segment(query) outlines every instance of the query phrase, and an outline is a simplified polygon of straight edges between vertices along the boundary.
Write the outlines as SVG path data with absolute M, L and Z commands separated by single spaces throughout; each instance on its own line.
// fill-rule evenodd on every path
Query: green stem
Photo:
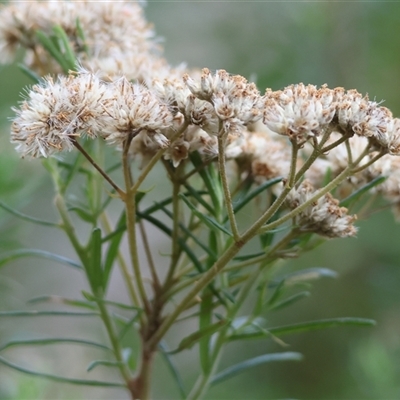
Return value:
M 240 242 L 236 242 L 231 245 L 211 268 L 200 277 L 193 287 L 180 302 L 169 316 L 165 318 L 163 322 L 159 328 L 151 338 L 148 343 L 154 346 L 158 343 L 169 329 L 180 314 L 187 308 L 188 304 L 191 304 L 196 295 L 210 283 L 215 277 L 227 264 L 240 250 L 244 243 Z
M 113 325 L 104 303 L 101 301 L 96 301 L 99 309 L 102 320 L 106 328 L 113 350 L 116 360 L 120 363 L 119 368 L 122 376 L 127 384 L 127 386 L 131 378 L 129 370 L 123 360 L 117 336 L 115 333 Z M 76 237 L 75 230 L 69 218 L 67 210 L 65 205 L 64 200 L 60 194 L 56 194 L 55 203 L 61 217 L 63 225 L 63 228 L 71 242 L 83 265 L 88 265 L 89 260 L 85 251 L 79 242 L 78 238 Z M 98 293 L 94 293 L 96 297 L 99 297 Z
M 181 185 L 181 173 L 183 170 L 182 168 L 183 164 L 181 164 L 173 171 L 169 171 L 170 178 L 173 186 L 172 199 L 172 216 L 173 220 L 172 233 L 172 252 L 170 264 L 164 286 L 164 291 L 168 289 L 173 282 L 174 274 L 176 270 L 181 253 L 181 249 L 178 242 L 180 230 L 179 226 L 180 222 L 180 200 L 179 196 Z
M 145 289 L 138 256 L 136 229 L 136 204 L 134 192 L 130 189 L 132 186 L 132 180 L 129 157 L 129 147 L 133 137 L 132 134 L 124 144 L 122 160 L 124 177 L 126 190 L 125 200 L 126 219 L 128 235 L 129 250 L 135 279 L 143 306 L 147 313 L 150 309 L 150 308 Z
M 118 367 L 120 371 L 123 378 L 128 386 L 131 379 L 131 374 L 126 364 L 123 359 L 121 349 L 118 338 L 115 332 L 115 329 L 104 302 L 100 301 L 96 301 L 97 304 L 100 311 L 101 317 L 103 321 L 107 331 L 113 350 L 116 359 L 118 363 Z
M 87 255 L 83 247 L 80 243 L 76 235 L 74 227 L 69 217 L 66 205 L 63 198 L 61 194 L 57 193 L 55 199 L 55 204 L 58 211 L 60 215 L 62 222 L 61 226 L 67 235 L 75 251 L 81 260 L 84 265 L 88 263 Z
M 209 386 L 210 380 L 215 373 L 218 366 L 223 346 L 226 340 L 226 335 L 231 327 L 229 324 L 220 330 L 214 347 L 211 359 L 211 366 L 210 370 L 200 376 L 187 398 L 189 400 L 195 400 L 201 398 Z M 235 304 L 228 311 L 226 319 L 229 320 L 233 320 L 247 298 L 250 291 L 259 276 L 259 268 L 246 282 L 242 288 L 239 295 L 236 300 Z
M 110 177 L 93 159 L 86 151 L 76 140 L 77 139 L 73 139 L 72 142 L 73 144 L 85 157 L 93 166 L 116 191 L 119 194 L 121 198 L 124 198 L 125 194 L 125 193 Z
M 155 264 L 151 253 L 151 249 L 149 244 L 146 230 L 142 219 L 140 219 L 139 222 L 139 226 L 142 238 L 144 250 L 147 258 L 149 267 L 152 277 L 152 284 L 155 291 L 157 291 L 161 286 L 155 266 Z
M 170 315 L 166 317 L 159 328 L 152 337 L 149 342 L 154 345 L 158 343 L 180 314 L 182 312 L 187 308 L 187 304 L 191 303 L 197 294 L 211 282 L 248 241 L 258 234 L 259 230 L 265 222 L 269 220 L 279 208 L 284 201 L 291 188 L 286 185 L 282 192 L 269 209 L 236 241 L 230 245 L 222 255 L 209 270 L 202 275 L 197 282 L 181 301 Z M 288 181 L 290 181 L 294 173 L 296 166 L 297 157 L 293 154 Z M 292 152 L 296 152 L 295 148 Z
M 218 161 L 219 171 L 223 188 L 224 193 L 225 205 L 227 210 L 228 216 L 230 223 L 233 236 L 236 241 L 238 241 L 240 237 L 233 208 L 230 190 L 227 177 L 226 169 L 225 148 L 226 136 L 221 129 L 218 138 Z
M 119 249 L 117 257 L 119 266 L 120 266 L 123 277 L 128 289 L 129 294 L 133 305 L 140 308 L 140 301 L 135 288 L 133 284 L 132 276 L 128 273 L 128 267 L 124 258 L 120 250 Z M 100 216 L 102 223 L 106 233 L 109 234 L 112 232 L 111 225 L 107 215 L 104 211 Z

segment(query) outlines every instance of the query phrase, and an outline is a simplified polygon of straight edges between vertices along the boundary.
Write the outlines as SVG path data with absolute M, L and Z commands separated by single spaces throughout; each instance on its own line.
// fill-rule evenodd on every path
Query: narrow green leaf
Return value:
M 119 367 L 124 365 L 124 363 L 122 362 L 113 361 L 103 360 L 95 360 L 89 364 L 87 368 L 87 372 L 89 372 L 91 371 L 98 366 L 115 367 Z
M 69 299 L 58 296 L 50 295 L 46 295 L 48 296 L 41 296 L 34 298 L 31 299 L 26 302 L 29 304 L 36 304 L 42 302 L 46 302 L 56 304 L 62 304 L 71 306 L 76 307 L 89 309 L 93 310 L 97 310 L 97 307 L 89 302 L 86 301 L 76 300 Z
M 279 282 L 284 281 L 286 285 L 290 285 L 295 284 L 301 282 L 306 282 L 319 279 L 323 277 L 336 278 L 338 274 L 334 271 L 330 269 L 324 268 L 314 267 L 316 268 L 310 268 L 299 271 L 294 272 L 286 275 L 283 278 L 279 279 Z M 275 281 L 273 284 L 277 285 L 279 283 Z
M 105 289 L 104 275 L 101 263 L 101 249 L 102 245 L 101 240 L 101 229 L 95 228 L 92 232 L 91 240 L 90 245 L 90 259 L 86 271 L 94 293 L 98 293 L 97 292 L 99 288 Z
M 306 297 L 309 297 L 311 293 L 307 291 L 303 291 L 303 292 L 298 293 L 291 296 L 281 301 L 274 304 L 270 309 L 271 310 L 276 310 L 284 308 L 291 305 L 300 300 Z
M 87 45 L 86 38 L 80 22 L 80 18 L 76 18 L 76 26 L 77 36 L 81 41 L 80 45 L 83 51 L 88 55 L 89 51 L 89 49 Z
M 77 153 L 72 164 L 63 163 L 63 161 L 62 160 L 59 164 L 64 167 L 67 171 L 67 174 L 64 180 L 63 188 L 62 188 L 64 192 L 65 192 L 72 180 L 76 173 L 81 171 L 84 158 L 82 154 L 83 153 L 78 152 Z M 86 175 L 88 172 L 86 169 L 84 172 Z
M 186 226 L 181 223 L 180 222 L 179 226 L 182 231 L 189 237 L 201 248 L 212 258 L 216 259 L 216 253 L 215 253 L 211 250 L 209 246 L 205 245 L 198 237 L 195 233 L 191 232 Z M 172 212 L 167 209 L 166 207 L 162 207 L 161 209 L 166 215 L 172 219 L 173 219 L 173 217 Z M 179 239 L 182 240 L 183 242 L 183 239 Z
M 210 197 L 213 205 L 214 211 L 213 215 L 219 215 L 222 208 L 223 201 L 222 190 L 218 179 L 213 179 L 212 172 L 212 168 L 208 168 L 204 163 L 199 153 L 197 152 L 191 152 L 189 156 L 191 161 L 197 170 L 199 175 L 202 179 Z
M 5 254 L 0 260 L 0 267 L 8 263 L 9 262 L 19 258 L 30 257 L 37 257 L 51 260 L 75 268 L 80 269 L 84 268 L 78 263 L 63 256 L 62 256 L 42 250 L 34 249 L 18 249 L 20 250 L 11 251 Z
M 121 387 L 125 388 L 126 386 L 125 384 L 114 382 L 101 381 L 89 380 L 84 380 L 64 377 L 51 374 L 43 373 L 36 371 L 30 370 L 23 367 L 17 365 L 11 362 L 0 356 L 0 363 L 10 368 L 26 374 L 35 376 L 43 378 L 62 383 L 67 383 L 77 385 L 95 386 L 104 387 Z
M 50 227 L 55 227 L 60 228 L 60 225 L 56 223 L 35 218 L 19 212 L 19 211 L 15 210 L 7 205 L 1 201 L 0 202 L 0 207 L 7 211 L 13 215 L 21 219 L 37 224 Z
M 283 280 L 279 282 L 274 291 L 272 294 L 272 295 L 268 301 L 268 305 L 271 306 L 282 296 L 283 292 L 284 285 L 285 281 Z
M 374 179 L 344 199 L 340 202 L 340 206 L 349 208 L 348 207 L 353 204 L 359 199 L 360 199 L 362 195 L 369 191 L 370 189 L 383 183 L 387 178 L 388 177 L 381 176 Z
M 374 320 L 361 318 L 344 317 L 342 318 L 336 318 L 313 321 L 278 327 L 267 328 L 266 330 L 257 332 L 240 334 L 233 334 L 229 340 L 252 339 L 261 339 L 273 335 L 278 337 L 289 334 L 318 330 L 342 326 L 358 326 L 362 327 L 373 326 L 377 323 Z
M 76 213 L 82 220 L 89 223 L 90 224 L 95 224 L 96 222 L 96 217 L 88 211 L 81 207 L 77 206 L 73 206 L 68 208 L 68 211 L 72 211 Z
M 95 296 L 85 291 L 82 291 L 83 296 L 89 300 L 89 301 L 98 302 L 117 307 L 125 310 L 144 311 L 140 308 L 135 306 L 122 303 L 103 299 Z
M 180 398 L 183 400 L 187 398 L 186 390 L 185 390 L 184 386 L 183 381 L 177 368 L 172 358 L 169 354 L 169 350 L 165 342 L 166 341 L 161 341 L 158 346 L 162 355 L 163 356 L 170 371 L 178 387 L 180 395 Z
M 65 59 L 65 61 L 68 66 L 69 70 L 76 71 L 77 69 L 76 61 L 76 57 L 70 43 L 70 41 L 66 33 L 63 28 L 59 25 L 57 25 L 53 27 L 53 31 L 55 35 L 60 41 L 62 45 L 63 54 Z
M 202 301 L 200 304 L 199 327 L 199 332 L 203 331 L 212 324 L 212 308 L 213 298 L 210 294 L 209 290 L 206 288 L 203 292 Z M 203 373 L 205 374 L 209 371 L 210 363 L 210 335 L 205 335 L 200 338 L 199 343 L 199 350 L 200 362 Z
M 184 184 L 185 187 L 193 198 L 197 200 L 199 204 L 201 204 L 209 213 L 213 215 L 214 213 L 214 211 L 211 205 L 204 200 L 201 195 L 201 191 L 198 191 L 191 186 L 187 183 Z
M 37 346 L 59 344 L 80 344 L 100 348 L 105 350 L 112 351 L 112 349 L 102 344 L 88 340 L 83 339 L 67 338 L 41 338 L 39 339 L 29 339 L 13 340 L 8 342 L 0 347 L 0 351 L 13 347 L 24 346 Z
M 267 354 L 255 357 L 227 368 L 222 371 L 216 375 L 211 379 L 211 385 L 216 384 L 231 378 L 236 375 L 247 370 L 258 366 L 267 363 L 281 361 L 301 361 L 303 358 L 302 354 L 295 352 L 286 352 L 282 353 L 275 353 Z
M 35 83 L 40 83 L 41 81 L 41 77 L 23 63 L 18 63 L 17 66 L 23 73 Z
M 178 238 L 179 245 L 189 258 L 192 262 L 194 266 L 199 273 L 204 273 L 204 268 L 196 255 L 186 243 L 182 238 Z M 170 228 L 157 219 L 150 215 L 144 214 L 141 212 L 137 212 L 137 215 L 151 223 L 165 233 L 170 237 L 172 236 L 172 232 Z M 215 288 L 213 284 L 210 284 L 209 286 L 214 295 L 220 300 L 221 304 L 226 304 L 220 293 Z
M 259 252 L 251 254 L 244 255 L 235 257 L 234 258 L 235 261 L 245 261 L 262 256 L 266 254 L 264 251 L 263 252 Z
M 230 231 L 220 224 L 213 218 L 201 213 L 187 198 L 184 194 L 180 193 L 179 196 L 189 208 L 197 218 L 204 222 L 209 228 L 213 230 L 217 230 L 221 231 L 230 236 L 232 236 L 232 233 Z
M 33 316 L 31 317 L 40 316 L 98 316 L 101 314 L 97 312 L 81 312 L 59 311 L 39 311 L 35 310 L 23 311 L 17 310 L 19 311 L 0 311 L 0 317 L 22 317 Z
M 344 318 L 338 318 L 326 319 L 301 323 L 279 327 L 271 328 L 268 329 L 269 332 L 277 336 L 314 330 L 318 330 L 340 326 L 373 326 L 377 323 L 374 320 L 362 318 L 342 317 Z
M 139 316 L 139 314 L 138 314 L 134 316 L 128 321 L 127 322 L 123 322 L 124 326 L 123 327 L 120 331 L 118 337 L 120 342 L 122 340 L 128 332 L 138 318 Z
M 190 349 L 192 347 L 201 339 L 205 337 L 210 336 L 219 330 L 223 327 L 228 323 L 226 320 L 221 320 L 217 322 L 202 329 L 197 331 L 182 339 L 177 349 L 170 352 L 169 354 L 174 354 L 186 349 Z
M 246 205 L 253 199 L 258 195 L 269 188 L 270 187 L 282 181 L 283 177 L 278 177 L 272 179 L 265 182 L 247 195 L 246 197 L 238 201 L 233 202 L 235 203 L 233 208 L 235 213 L 236 213 Z
M 151 206 L 146 209 L 141 211 L 141 214 L 150 215 L 155 212 L 163 208 L 172 203 L 172 197 L 169 197 L 159 202 L 155 202 L 154 205 Z M 206 191 L 197 191 L 199 195 L 208 194 L 208 192 Z M 184 192 L 185 196 L 190 196 L 190 192 Z
M 106 173 L 109 174 L 114 171 L 116 170 L 120 170 L 122 166 L 122 162 L 118 162 L 114 164 L 110 167 L 106 169 Z
M 45 32 L 39 30 L 37 31 L 36 32 L 36 37 L 39 42 L 44 48 L 54 59 L 61 67 L 63 69 L 64 73 L 68 74 L 69 68 L 68 62 L 67 62 L 62 54 L 54 43 L 51 39 Z
M 123 211 L 117 223 L 116 228 L 120 233 L 116 235 L 111 239 L 105 258 L 104 269 L 104 284 L 106 288 L 114 261 L 118 254 L 121 241 L 126 228 L 126 217 L 125 211 Z M 123 231 L 121 228 L 125 228 Z

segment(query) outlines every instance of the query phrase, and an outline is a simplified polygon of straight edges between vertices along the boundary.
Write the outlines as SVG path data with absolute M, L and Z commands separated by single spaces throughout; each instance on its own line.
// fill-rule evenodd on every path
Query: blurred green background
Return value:
M 354 88 L 376 100 L 383 100 L 396 116 L 400 116 L 400 3 L 390 2 L 178 2 L 149 0 L 146 7 L 147 19 L 154 23 L 158 35 L 164 38 L 165 55 L 172 64 L 187 62 L 189 67 L 222 68 L 255 80 L 262 92 L 267 86 L 277 90 L 289 84 L 300 82 Z M 290 261 L 286 267 L 291 270 L 317 266 L 332 268 L 340 274 L 338 280 L 326 279 L 315 283 L 312 296 L 269 318 L 271 326 L 323 318 L 347 316 L 373 318 L 378 322 L 375 328 L 340 328 L 284 338 L 289 347 L 284 349 L 274 342 L 261 341 L 228 347 L 222 362 L 223 366 L 260 353 L 288 350 L 302 352 L 306 358 L 300 363 L 270 364 L 245 373 L 211 390 L 206 399 L 400 399 L 400 225 L 395 223 L 391 212 L 385 211 L 374 215 L 367 221 L 360 221 L 358 238 L 331 241 L 301 259 Z M 0 116 L 2 134 L 0 140 L 0 199 L 27 213 L 48 219 L 54 218 L 51 183 L 39 161 L 19 160 L 8 140 L 8 117 L 12 115 L 10 107 L 16 104 L 21 90 L 29 81 L 13 67 L 2 67 L 0 74 Z M 27 299 L 44 294 L 57 294 L 75 298 L 87 286 L 80 275 L 46 261 L 22 260 L 0 269 L 0 309 L 25 309 Z M 33 379 L 0 367 L 0 399 L 109 399 L 126 398 L 124 392 L 77 388 Z M 70 250 L 59 233 L 48 235 L 42 229 L 20 222 L 0 211 L 0 252 L 20 247 L 37 247 L 68 255 Z M 0 343 L 14 337 L 33 335 L 78 332 L 101 335 L 100 323 L 93 321 L 59 320 L 1 319 L 0 324 Z M 59 349 L 25 349 L 10 354 L 16 359 L 68 375 L 79 373 L 76 364 L 77 358 L 89 361 L 94 353 L 72 348 L 67 353 Z M 155 399 L 177 398 L 177 391 L 162 365 L 155 381 Z M 195 352 L 190 360 L 187 354 L 177 357 L 184 376 L 191 382 L 197 377 Z M 116 293 L 121 282 L 117 275 L 113 287 Z

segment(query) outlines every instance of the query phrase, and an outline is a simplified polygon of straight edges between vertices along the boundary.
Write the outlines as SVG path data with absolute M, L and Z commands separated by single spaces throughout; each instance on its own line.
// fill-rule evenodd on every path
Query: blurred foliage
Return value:
M 166 56 L 174 65 L 186 61 L 190 67 L 224 68 L 230 72 L 255 78 L 260 89 L 271 87 L 275 89 L 299 82 L 355 88 L 377 100 L 383 99 L 396 116 L 400 116 L 400 92 L 398 86 L 400 71 L 400 3 L 374 2 L 190 2 L 149 1 L 146 8 L 147 19 L 154 23 L 157 33 L 165 39 Z M 256 399 L 279 398 L 336 399 L 400 399 L 400 292 L 397 285 L 400 280 L 399 244 L 400 228 L 389 212 L 384 211 L 359 224 L 360 231 L 357 239 L 331 241 L 303 258 L 286 263 L 284 271 L 316 266 L 331 268 L 339 273 L 338 280 L 323 280 L 314 286 L 312 296 L 277 314 L 270 322 L 276 325 L 321 318 L 339 317 L 345 315 L 377 319 L 378 325 L 373 329 L 347 328 L 302 334 L 289 338 L 287 350 L 303 352 L 305 358 L 302 362 L 264 365 L 238 376 L 227 385 L 215 386 L 206 399 Z M 8 143 L 7 117 L 11 116 L 10 106 L 17 103 L 22 88 L 31 82 L 14 67 L 2 67 L 0 74 L 0 152 L 0 199 L 27 213 L 46 215 L 51 204 L 51 190 L 39 161 L 20 161 Z M 76 287 L 76 281 L 57 269 L 53 271 L 41 263 L 32 263 L 29 268 L 22 262 L 0 271 L 0 302 L 5 309 L 11 304 L 24 302 L 32 293 L 42 292 L 78 293 L 83 287 Z M 47 383 L 15 374 L 5 375 L 13 384 L 0 380 L 0 399 L 61 398 Z M 0 211 L 0 251 L 15 248 L 20 241 L 38 242 L 38 232 Z M 282 351 L 282 343 L 259 341 L 248 344 L 232 344 L 224 358 L 222 367 L 242 360 L 245 349 L 247 356 L 259 354 L 261 348 L 266 351 Z M 35 329 L 26 322 L 20 324 L 3 322 L 0 327 L 0 342 L 13 331 L 22 334 Z M 163 367 L 159 367 L 160 390 L 156 388 L 155 398 L 168 390 L 171 399 L 177 396 L 170 382 L 165 382 Z M 65 389 L 65 398 L 88 398 L 82 391 Z M 198 373 L 184 363 L 184 376 L 194 380 Z M 55 237 L 51 246 L 64 250 Z M 44 325 L 46 331 L 55 328 Z M 29 283 L 31 288 L 23 289 Z

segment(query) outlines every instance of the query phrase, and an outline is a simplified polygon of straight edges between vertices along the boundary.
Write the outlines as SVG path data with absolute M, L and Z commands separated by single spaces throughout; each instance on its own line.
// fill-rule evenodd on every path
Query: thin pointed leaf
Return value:
M 263 364 L 271 362 L 284 361 L 301 361 L 303 358 L 302 354 L 295 352 L 285 352 L 283 353 L 275 353 L 262 355 L 245 361 L 232 366 L 225 369 L 216 375 L 211 379 L 211 385 L 219 383 L 223 381 L 231 378 L 240 373 L 247 371 L 248 369 L 256 367 Z
M 226 228 L 222 225 L 220 224 L 213 218 L 201 213 L 186 197 L 182 192 L 179 196 L 189 208 L 195 216 L 206 224 L 209 228 L 213 230 L 217 230 L 221 231 L 230 236 L 232 236 L 232 233 Z
M 214 180 L 211 171 L 213 169 L 208 167 L 201 158 L 200 154 L 196 151 L 189 155 L 191 161 L 195 167 L 198 171 L 198 174 L 202 179 L 210 197 L 215 211 L 214 211 L 213 215 L 220 215 L 221 210 L 223 201 L 222 191 L 218 179 Z
M 19 258 L 30 257 L 37 257 L 47 259 L 75 268 L 80 269 L 84 268 L 78 263 L 63 256 L 62 256 L 42 250 L 34 249 L 20 249 L 18 250 L 12 251 L 5 254 L 0 260 L 0 267 L 6 264 L 11 261 L 15 260 Z
M 285 281 L 283 280 L 279 282 L 274 291 L 272 295 L 268 301 L 268 305 L 271 306 L 282 296 L 283 292 L 284 285 Z
M 197 200 L 199 204 L 200 204 L 211 214 L 215 213 L 214 212 L 213 208 L 204 200 L 200 194 L 200 192 L 195 189 L 187 183 L 186 182 L 185 187 L 193 198 Z
M 0 317 L 25 317 L 30 316 L 34 317 L 37 316 L 98 316 L 101 314 L 97 312 L 81 312 L 59 311 L 43 311 L 31 310 L 27 311 L 21 310 L 15 311 L 0 311 Z
M 251 339 L 261 339 L 272 335 L 280 337 L 281 336 L 291 334 L 324 329 L 342 326 L 358 326 L 362 327 L 373 326 L 377 323 L 374 320 L 361 318 L 344 317 L 342 318 L 336 318 L 313 321 L 278 327 L 267 328 L 265 331 L 253 332 L 241 334 L 233 334 L 228 340 Z
M 179 226 L 182 231 L 189 237 L 201 248 L 211 257 L 215 259 L 217 258 L 216 253 L 215 253 L 211 250 L 209 246 L 206 245 L 199 240 L 198 235 L 195 234 L 189 230 L 186 226 L 179 222 Z M 173 216 L 171 211 L 164 207 L 160 208 L 166 215 L 172 219 L 173 219 Z
M 199 331 L 203 331 L 212 324 L 212 306 L 213 298 L 210 294 L 209 290 L 205 289 L 203 292 L 202 300 L 200 304 L 199 327 Z M 204 374 L 205 374 L 209 371 L 210 361 L 210 335 L 205 335 L 200 338 L 199 343 L 199 354 L 201 367 Z
M 171 373 L 177 384 L 179 390 L 180 396 L 182 400 L 186 399 L 187 397 L 186 391 L 184 387 L 183 381 L 176 366 L 172 359 L 172 358 L 169 354 L 169 350 L 165 342 L 166 341 L 161 341 L 158 346 L 160 350 L 160 351 L 164 358 Z
M 90 224 L 95 224 L 96 222 L 96 217 L 88 211 L 81 207 L 77 206 L 73 206 L 68 208 L 68 211 L 72 211 L 76 213 L 82 220 L 89 223 Z
M 95 228 L 92 232 L 90 247 L 90 257 L 89 264 L 86 269 L 86 271 L 94 293 L 98 293 L 97 292 L 99 288 L 105 289 L 105 285 L 102 266 L 101 263 L 101 249 L 102 245 L 101 240 L 101 229 Z
M 87 380 L 68 378 L 51 374 L 43 373 L 36 371 L 30 370 L 26 368 L 19 366 L 5 359 L 4 357 L 0 356 L 0 363 L 10 368 L 26 374 L 31 375 L 58 382 L 63 383 L 67 383 L 77 385 L 95 386 L 104 387 L 121 387 L 125 388 L 126 386 L 125 384 L 114 382 Z
M 60 65 L 64 72 L 64 73 L 68 74 L 69 68 L 68 62 L 66 61 L 64 57 L 60 51 L 54 43 L 47 35 L 45 32 L 39 30 L 37 31 L 36 32 L 36 37 L 40 43 L 44 48 L 55 60 Z
M 50 295 L 46 295 L 48 296 L 42 296 L 34 298 L 31 299 L 26 302 L 29 304 L 36 304 L 42 302 L 46 302 L 56 304 L 62 304 L 71 306 L 76 307 L 89 309 L 93 310 L 97 310 L 97 307 L 89 302 L 86 301 L 76 300 L 69 299 L 58 296 Z
M 112 361 L 104 360 L 95 360 L 89 364 L 86 370 L 87 370 L 88 373 L 98 366 L 115 367 L 125 366 L 123 362 Z
M 79 344 L 91 346 L 103 349 L 104 350 L 112 351 L 112 349 L 100 343 L 94 342 L 89 340 L 70 338 L 41 338 L 39 339 L 29 339 L 13 340 L 8 342 L 0 347 L 0 351 L 2 351 L 12 347 L 25 346 L 38 346 L 58 344 Z
M 323 277 L 333 278 L 337 278 L 338 275 L 337 272 L 327 268 L 322 268 L 317 267 L 313 268 L 310 268 L 288 274 L 279 280 L 279 282 L 284 281 L 286 285 L 294 284 L 300 282 L 306 282 L 319 279 Z
M 326 319 L 301 323 L 279 327 L 271 328 L 268 329 L 269 332 L 277 336 L 289 334 L 329 328 L 340 326 L 374 326 L 376 323 L 376 321 L 370 319 L 360 318 L 344 317 L 342 318 L 338 318 Z
M 254 198 L 261 193 L 270 187 L 282 181 L 283 177 L 278 177 L 272 179 L 265 182 L 247 195 L 246 197 L 240 200 L 234 202 L 233 209 L 235 213 L 236 213 L 246 205 Z
M 118 337 L 120 342 L 122 340 L 129 330 L 133 325 L 138 318 L 139 316 L 139 314 L 138 314 L 134 316 L 127 322 L 123 322 L 124 326 L 120 331 Z
M 100 302 L 109 305 L 111 305 L 125 310 L 144 311 L 140 308 L 132 305 L 128 305 L 123 303 L 107 300 L 94 296 L 86 291 L 82 291 L 83 296 L 90 301 L 97 302 L 95 303 Z
M 169 197 L 159 202 L 155 202 L 154 205 L 151 206 L 146 209 L 141 211 L 141 214 L 149 215 L 172 203 L 172 197 Z M 208 194 L 208 192 L 206 191 L 197 191 L 199 195 Z M 185 196 L 190 196 L 190 192 L 184 192 Z
M 235 257 L 234 258 L 235 261 L 245 261 L 262 256 L 266 254 L 263 250 L 262 252 L 259 252 L 251 254 L 243 255 Z
M 68 167 L 65 168 L 68 170 L 67 176 L 65 178 L 63 186 L 63 191 L 66 191 L 67 188 L 71 182 L 76 173 L 76 172 L 80 171 L 83 163 L 84 158 L 82 154 L 83 153 L 77 152 L 74 161 L 71 165 L 67 163 Z M 89 171 L 85 171 L 86 174 Z M 62 164 L 60 163 L 60 165 L 64 165 Z
M 372 188 L 379 185 L 384 182 L 387 178 L 388 177 L 381 176 L 374 179 L 344 199 L 340 202 L 340 206 L 349 208 L 348 207 L 356 202 L 361 196 L 367 192 Z
M 115 235 L 110 242 L 105 258 L 104 269 L 104 276 L 105 286 L 106 288 L 108 283 L 109 277 L 115 258 L 118 256 L 119 248 L 125 230 L 121 230 L 121 228 L 126 227 L 126 218 L 125 211 L 123 211 L 118 221 L 116 226 L 116 230 L 120 230 L 119 234 Z
M 291 305 L 300 300 L 304 298 L 309 297 L 311 293 L 307 291 L 302 291 L 304 292 L 297 293 L 279 302 L 274 304 L 270 309 L 271 310 L 276 310 L 284 308 Z
M 202 273 L 204 272 L 204 268 L 198 258 L 182 238 L 179 238 L 178 241 L 179 245 L 186 254 L 191 261 L 198 272 Z M 137 215 L 142 218 L 153 224 L 170 237 L 172 236 L 172 232 L 170 228 L 157 219 L 150 215 L 143 214 L 142 212 L 137 212 Z M 208 286 L 210 286 L 211 290 L 216 297 L 220 300 L 221 304 L 225 304 L 225 302 L 218 291 L 217 291 L 212 283 Z
M 23 63 L 18 63 L 17 66 L 25 75 L 31 79 L 36 83 L 40 83 L 41 79 L 41 77 Z
M 63 46 L 63 53 L 65 61 L 68 66 L 69 70 L 75 71 L 77 70 L 76 61 L 76 57 L 70 43 L 70 41 L 66 33 L 63 28 L 59 25 L 57 25 L 53 27 L 53 31 L 57 38 L 59 39 Z
M 37 224 L 50 227 L 55 227 L 60 228 L 60 225 L 56 223 L 35 218 L 22 213 L 10 207 L 1 201 L 0 202 L 0 207 L 7 211 L 13 215 L 21 219 Z
M 217 322 L 204 328 L 193 333 L 181 340 L 181 341 L 177 348 L 168 354 L 174 354 L 186 349 L 190 349 L 192 347 L 201 339 L 207 336 L 210 336 L 219 330 L 223 327 L 228 323 L 226 320 L 221 320 Z
M 76 18 L 76 26 L 77 36 L 82 42 L 82 48 L 84 52 L 88 55 L 89 53 L 89 49 L 86 42 L 86 38 L 80 22 L 80 18 Z

